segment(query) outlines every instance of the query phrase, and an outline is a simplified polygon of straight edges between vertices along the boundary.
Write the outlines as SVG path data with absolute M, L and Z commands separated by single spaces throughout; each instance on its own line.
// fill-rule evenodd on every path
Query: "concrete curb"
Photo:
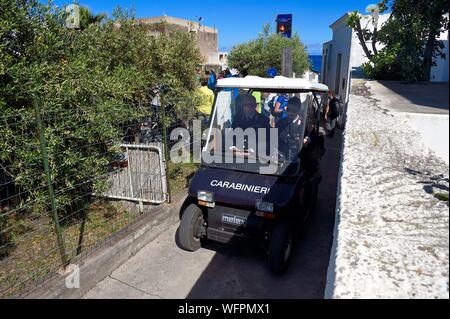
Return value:
M 379 97 L 370 95 L 363 81 L 352 88 L 340 162 L 336 203 L 335 224 L 324 295 L 325 299 L 404 298 L 422 299 L 426 298 L 435 299 L 448 298 L 448 203 L 441 202 L 432 195 L 434 186 L 448 187 L 443 176 L 448 175 L 448 165 L 434 153 L 408 122 L 380 106 Z M 422 114 L 416 126 L 423 125 Z
M 345 129 L 342 135 L 339 170 L 337 188 L 336 193 L 336 201 L 335 218 L 333 234 L 333 239 L 327 273 L 326 284 L 324 295 L 324 299 L 333 299 L 334 294 L 334 290 L 336 283 L 336 263 L 337 241 L 339 233 L 340 214 L 341 200 L 341 184 L 343 172 L 343 167 L 344 151 L 346 139 L 346 133 Z M 346 125 L 346 117 L 343 124 Z
M 172 225 L 179 221 L 179 212 L 186 198 L 185 192 L 181 192 L 173 198 L 172 204 L 164 204 L 157 206 L 149 213 L 112 237 L 104 245 L 76 263 L 80 271 L 80 288 L 76 288 L 70 289 L 66 287 L 66 279 L 68 274 L 57 274 L 39 286 L 34 288 L 22 298 L 29 299 L 77 299 L 83 296 L 99 282 L 108 276 L 116 269 L 146 245 L 155 239 Z
M 326 283 L 324 294 L 324 299 L 333 299 L 336 277 L 336 263 L 337 241 L 339 233 L 340 212 L 341 202 L 341 185 L 343 170 L 344 151 L 346 143 L 347 112 L 348 108 L 348 101 L 345 106 L 344 113 L 342 117 L 342 126 L 343 130 L 342 134 L 341 147 L 339 165 L 338 180 L 336 194 L 335 220 L 334 224 L 333 239 L 327 272 Z

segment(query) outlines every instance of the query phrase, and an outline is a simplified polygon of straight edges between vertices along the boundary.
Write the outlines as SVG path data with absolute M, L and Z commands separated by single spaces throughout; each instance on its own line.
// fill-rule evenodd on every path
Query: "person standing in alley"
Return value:
M 325 112 L 325 116 L 326 124 L 327 134 L 329 137 L 333 137 L 334 135 L 337 119 L 339 117 L 340 113 L 340 103 L 339 99 L 335 96 L 333 91 L 329 89 L 328 94 L 328 101 Z

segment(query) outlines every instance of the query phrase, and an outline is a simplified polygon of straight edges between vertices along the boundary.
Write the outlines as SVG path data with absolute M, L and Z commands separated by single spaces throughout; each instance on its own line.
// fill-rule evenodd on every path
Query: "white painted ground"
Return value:
M 449 298 L 449 208 L 447 203 L 437 200 L 430 192 L 438 190 L 439 185 L 448 189 L 448 164 L 426 145 L 426 137 L 422 138 L 421 134 L 411 129 L 410 123 L 414 124 L 415 118 L 408 119 L 398 114 L 393 114 L 379 107 L 374 100 L 367 96 L 367 91 L 356 86 L 350 98 L 342 158 L 339 198 L 337 204 L 335 236 L 328 274 L 325 298 Z M 446 181 L 439 177 L 440 173 L 446 175 Z
M 399 113 L 398 115 L 404 116 L 408 121 L 412 128 L 420 133 L 426 145 L 431 148 L 434 152 L 448 164 L 449 164 L 449 115 L 431 114 L 407 113 Z

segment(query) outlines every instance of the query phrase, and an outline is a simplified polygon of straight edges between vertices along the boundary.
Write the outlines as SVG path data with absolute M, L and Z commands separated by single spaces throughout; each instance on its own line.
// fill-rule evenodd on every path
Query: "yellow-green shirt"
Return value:
M 203 86 L 198 89 L 198 90 L 202 98 L 200 105 L 196 109 L 201 113 L 205 115 L 209 115 L 211 114 L 212 106 L 214 102 L 214 94 L 212 90 L 210 90 L 207 86 Z
M 257 106 L 257 112 L 261 114 L 262 110 L 261 99 L 261 92 L 254 91 L 252 94 L 252 96 L 254 96 L 256 100 Z

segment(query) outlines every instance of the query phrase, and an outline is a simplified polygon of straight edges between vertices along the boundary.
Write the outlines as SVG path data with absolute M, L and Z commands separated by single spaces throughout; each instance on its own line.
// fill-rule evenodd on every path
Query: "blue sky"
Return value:
M 199 17 L 203 17 L 203 24 L 208 26 L 215 27 L 219 30 L 219 50 L 229 50 L 235 45 L 256 37 L 266 23 L 271 22 L 274 27 L 276 14 L 293 13 L 293 30 L 299 33 L 301 39 L 311 54 L 321 54 L 322 43 L 331 39 L 331 31 L 328 26 L 346 12 L 357 10 L 365 12 L 366 5 L 379 2 L 375 0 L 287 0 L 283 1 L 247 0 L 208 1 L 196 0 L 183 1 L 179 0 L 111 0 L 107 1 L 93 0 L 79 0 L 79 4 L 87 6 L 95 13 L 106 13 L 111 14 L 115 6 L 119 5 L 125 8 L 135 8 L 137 18 L 159 16 L 165 14 L 195 21 Z M 54 4 L 61 5 L 73 2 L 69 0 L 55 0 Z

